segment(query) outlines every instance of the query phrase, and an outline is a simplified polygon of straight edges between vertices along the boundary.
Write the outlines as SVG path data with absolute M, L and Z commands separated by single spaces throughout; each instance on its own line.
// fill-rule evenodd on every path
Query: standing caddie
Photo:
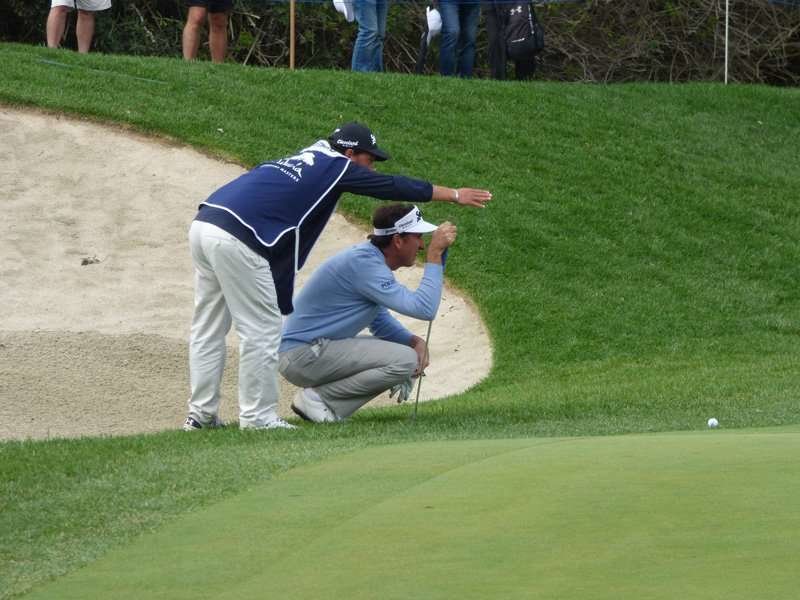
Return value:
M 425 221 L 416 206 L 397 204 L 378 208 L 373 215 L 373 231 L 369 241 L 352 247 L 332 257 L 317 269 L 295 300 L 295 310 L 284 323 L 279 366 L 281 375 L 300 388 L 292 404 L 292 410 L 304 419 L 315 422 L 342 421 L 379 394 L 393 388 L 401 401 L 407 399 L 413 385 L 412 378 L 418 376 L 428 364 L 428 354 L 425 341 L 402 326 L 388 311 L 428 321 L 433 321 L 440 302 L 443 282 L 442 255 L 456 238 L 456 227 L 448 222 L 437 227 Z M 415 292 L 408 289 L 395 280 L 393 272 L 399 268 L 413 266 L 419 251 L 426 247 L 422 236 L 427 233 L 433 233 L 428 248 L 423 278 Z M 358 335 L 367 327 L 373 335 Z
M 336 129 L 327 141 L 322 140 L 286 158 L 266 162 L 215 191 L 201 206 L 188 233 L 195 272 L 195 307 L 190 336 L 190 371 L 191 391 L 188 416 L 182 428 L 192 431 L 219 425 L 220 388 L 226 352 L 225 337 L 233 324 L 239 337 L 239 428 L 293 428 L 277 414 L 278 389 L 277 376 L 278 351 L 281 338 L 282 314 L 291 314 L 294 278 L 332 214 L 342 193 L 347 192 L 379 198 L 421 202 L 433 200 L 454 202 L 466 206 L 483 207 L 492 197 L 488 191 L 469 188 L 453 189 L 402 176 L 383 175 L 372 170 L 374 162 L 389 159 L 369 128 L 359 123 L 348 123 Z

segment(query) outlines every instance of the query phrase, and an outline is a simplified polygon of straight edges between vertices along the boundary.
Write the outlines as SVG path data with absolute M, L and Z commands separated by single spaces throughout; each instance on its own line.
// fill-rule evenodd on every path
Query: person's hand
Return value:
M 424 371 L 429 363 L 428 349 L 423 339 L 417 336 L 414 336 L 411 343 L 411 346 L 417 354 L 418 358 L 418 367 L 414 374 L 414 376 L 424 375 Z
M 482 208 L 492 199 L 491 191 L 472 188 L 462 188 L 456 189 L 433 184 L 431 200 L 458 204 L 465 206 L 470 206 Z
M 389 396 L 391 398 L 397 397 L 396 400 L 398 404 L 407 401 L 411 395 L 414 385 L 413 379 L 409 377 L 391 388 L 390 387 Z
M 490 191 L 470 188 L 461 188 L 457 190 L 455 202 L 460 205 L 484 208 L 486 203 L 492 199 L 492 195 Z
M 428 246 L 427 258 L 428 262 L 437 263 L 441 263 L 441 256 L 448 247 L 453 244 L 457 236 L 457 227 L 449 222 L 444 222 L 433 232 L 431 240 Z

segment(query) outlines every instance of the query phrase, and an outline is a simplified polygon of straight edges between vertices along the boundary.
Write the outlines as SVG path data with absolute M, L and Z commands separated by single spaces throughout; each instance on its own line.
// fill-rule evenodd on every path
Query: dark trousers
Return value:
M 507 11 L 510 3 L 499 0 L 489 0 L 484 3 L 484 14 L 488 38 L 490 74 L 492 78 L 502 80 L 507 78 L 507 64 L 505 30 Z M 515 61 L 515 80 L 532 80 L 536 67 L 535 56 L 523 61 Z
M 442 25 L 440 45 L 440 74 L 447 76 L 456 75 L 466 78 L 471 77 L 474 63 L 477 30 L 480 17 L 480 4 L 475 0 L 439 0 L 439 10 L 442 20 Z

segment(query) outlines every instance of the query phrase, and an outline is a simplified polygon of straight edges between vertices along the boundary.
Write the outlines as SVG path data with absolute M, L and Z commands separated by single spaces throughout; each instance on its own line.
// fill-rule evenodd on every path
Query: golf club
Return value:
M 418 382 L 416 396 L 411 420 L 415 422 L 417 415 L 422 381 L 425 374 L 423 369 L 418 376 Z M 433 320 L 433 319 L 428 322 L 428 327 L 427 329 L 425 353 L 423 363 L 427 362 L 429 357 L 429 344 Z M 442 266 L 444 271 L 449 250 L 449 248 L 446 248 L 441 257 Z

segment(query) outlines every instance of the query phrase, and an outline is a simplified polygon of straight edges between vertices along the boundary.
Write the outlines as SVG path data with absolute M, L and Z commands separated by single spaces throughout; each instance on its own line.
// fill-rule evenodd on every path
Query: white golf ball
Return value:
M 717 419 L 715 418 L 712 418 L 708 419 L 707 424 L 709 428 L 714 428 L 718 427 L 719 423 Z

